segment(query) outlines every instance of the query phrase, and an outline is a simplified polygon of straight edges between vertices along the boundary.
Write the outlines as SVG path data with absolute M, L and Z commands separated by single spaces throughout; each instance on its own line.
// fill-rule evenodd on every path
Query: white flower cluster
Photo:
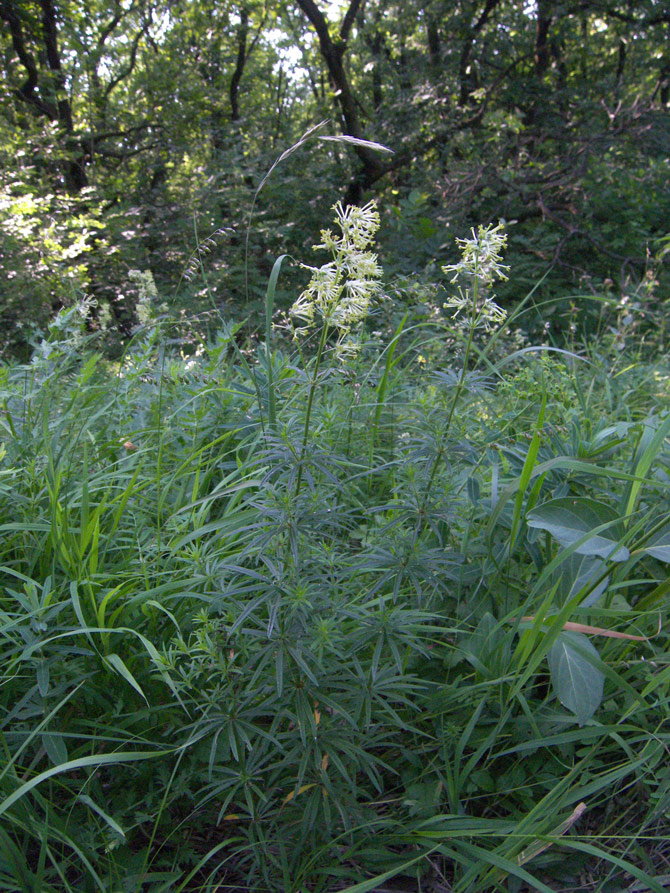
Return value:
M 338 330 L 338 349 L 341 355 L 354 352 L 354 341 L 348 337 L 351 329 L 364 320 L 367 315 L 371 301 L 380 289 L 379 280 L 382 272 L 375 255 L 370 250 L 380 223 L 375 201 L 371 201 L 363 207 L 349 206 L 345 209 L 340 202 L 332 208 L 336 213 L 335 221 L 340 230 L 341 235 L 334 235 L 331 230 L 321 230 L 322 243 L 314 247 L 332 252 L 333 260 L 318 268 L 304 265 L 312 274 L 309 284 L 290 309 L 290 316 L 304 324 L 294 329 L 294 336 L 307 333 L 318 317 L 328 327 Z
M 504 230 L 504 222 L 496 226 L 478 227 L 477 232 L 473 229 L 471 239 L 457 239 L 463 257 L 457 264 L 441 266 L 446 275 L 452 274 L 451 283 L 463 278 L 470 282 L 465 288 L 459 286 L 458 293 L 445 301 L 443 307 L 448 310 L 452 310 L 454 319 L 463 313 L 461 323 L 467 327 L 480 328 L 490 331 L 505 321 L 507 313 L 494 302 L 495 295 L 486 294 L 497 279 L 506 280 L 509 266 L 502 264 L 501 253 L 507 242 L 507 236 Z
M 87 325 L 97 304 L 95 299 L 85 296 L 69 307 L 62 308 L 48 324 L 48 337 L 40 339 L 39 344 L 35 344 L 31 363 L 36 364 L 44 360 L 48 360 L 51 355 L 78 348 L 84 340 Z
M 147 325 L 150 321 L 153 315 L 153 305 L 158 299 L 158 293 L 152 272 L 150 270 L 142 271 L 133 269 L 128 271 L 128 278 L 137 286 L 139 293 L 136 309 L 136 315 L 140 325 Z

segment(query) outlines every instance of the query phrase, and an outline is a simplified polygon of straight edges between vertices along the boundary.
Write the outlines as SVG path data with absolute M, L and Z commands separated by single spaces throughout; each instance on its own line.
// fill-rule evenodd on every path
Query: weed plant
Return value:
M 86 307 L 60 314 L 29 364 L 1 369 L 0 559 L 3 684 L 0 693 L 0 890 L 165 891 L 234 889 L 365 893 L 401 881 L 412 889 L 442 891 L 663 890 L 670 802 L 667 635 L 661 622 L 667 608 L 670 525 L 667 381 L 653 360 L 625 365 L 604 342 L 586 349 L 519 348 L 511 334 L 527 304 L 506 321 L 491 292 L 495 279 L 505 275 L 502 227 L 483 227 L 462 243 L 462 262 L 445 270 L 442 315 L 404 316 L 393 332 L 373 333 L 383 274 L 372 250 L 377 210 L 337 208 L 338 234 L 321 234 L 332 261 L 317 269 L 293 308 L 297 342 L 270 327 L 277 265 L 268 290 L 266 340 L 255 353 L 240 348 L 233 324 L 185 354 L 170 319 L 148 319 L 117 366 L 103 360 L 86 334 Z

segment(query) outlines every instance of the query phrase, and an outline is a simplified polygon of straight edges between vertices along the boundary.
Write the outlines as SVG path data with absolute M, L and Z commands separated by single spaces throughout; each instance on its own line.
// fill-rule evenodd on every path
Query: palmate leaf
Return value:
M 561 632 L 557 640 L 548 652 L 548 659 L 553 687 L 562 705 L 574 712 L 580 725 L 584 725 L 593 715 L 600 705 L 603 696 L 604 676 L 601 671 L 588 660 L 585 653 L 599 659 L 597 650 L 584 634 L 573 632 Z
M 588 538 L 574 549 L 577 554 L 597 556 L 618 562 L 627 560 L 630 554 L 628 549 L 619 542 L 614 528 L 618 519 L 617 513 L 609 506 L 587 497 L 574 498 L 566 497 L 551 500 L 527 513 L 527 522 L 530 527 L 548 531 L 563 547 L 569 547 L 586 537 Z M 597 533 L 588 534 L 604 525 L 612 525 Z

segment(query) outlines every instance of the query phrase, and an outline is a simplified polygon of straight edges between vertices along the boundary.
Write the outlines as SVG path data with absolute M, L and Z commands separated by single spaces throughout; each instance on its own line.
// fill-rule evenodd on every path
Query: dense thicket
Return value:
M 395 153 L 385 156 L 360 145 L 309 144 L 286 163 L 261 194 L 250 234 L 252 306 L 276 253 L 296 250 L 317 229 L 335 199 L 379 195 L 384 224 L 381 239 L 394 263 L 388 274 L 419 274 L 452 244 L 449 234 L 499 217 L 511 221 L 510 242 L 517 272 L 516 289 L 501 297 L 511 302 L 551 269 L 539 292 L 556 298 L 578 292 L 627 291 L 644 277 L 648 252 L 666 232 L 670 209 L 669 173 L 670 15 L 660 0 L 519 3 L 514 0 L 409 1 L 353 0 L 348 4 L 248 2 L 100 0 L 2 0 L 0 7 L 0 161 L 0 266 L 5 284 L 0 306 L 5 349 L 21 350 L 54 310 L 86 292 L 108 307 L 122 336 L 132 330 L 137 292 L 128 270 L 152 270 L 163 298 L 191 311 L 225 307 L 227 314 L 247 316 L 245 278 L 239 253 L 253 193 L 274 159 L 312 125 L 329 117 L 331 132 L 382 142 Z M 199 257 L 206 248 L 206 288 L 200 273 Z
M 670 13 L 655 0 L 404 0 L 322 1 L 0 0 L 0 347 L 0 893 L 179 893 L 185 891 L 548 893 L 666 890 L 670 839 L 668 610 L 670 549 L 670 437 L 668 339 Z

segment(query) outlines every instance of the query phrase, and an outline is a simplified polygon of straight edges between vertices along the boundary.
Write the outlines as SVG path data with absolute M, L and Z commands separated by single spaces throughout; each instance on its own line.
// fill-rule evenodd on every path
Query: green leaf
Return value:
M 42 744 L 51 762 L 54 767 L 68 761 L 68 751 L 62 736 L 59 734 L 51 732 L 43 732 L 41 735 Z
M 587 654 L 598 660 L 598 652 L 587 637 L 583 633 L 562 632 L 547 654 L 553 687 L 561 703 L 565 707 L 575 713 L 580 725 L 584 725 L 593 715 L 600 705 L 603 695 L 604 675 L 583 655 Z
M 582 555 L 572 552 L 567 557 L 556 569 L 552 575 L 552 581 L 557 584 L 557 593 L 563 603 L 567 602 L 582 590 L 594 586 L 581 602 L 582 607 L 589 607 L 597 604 L 609 585 L 609 576 L 603 576 L 607 564 L 598 556 Z
M 421 216 L 418 220 L 418 230 L 420 237 L 426 239 L 432 237 L 437 232 L 437 228 L 431 219 L 424 216 Z
M 115 653 L 111 653 L 104 658 L 104 662 L 108 664 L 132 686 L 140 695 L 148 705 L 149 703 L 141 687 L 120 656 Z
M 274 302 L 277 283 L 283 261 L 288 255 L 282 253 L 276 260 L 273 266 L 267 287 L 265 304 L 266 326 L 265 346 L 268 382 L 269 418 L 269 425 L 274 428 L 276 421 L 276 411 L 275 392 L 273 378 L 273 359 L 271 351 L 272 329 L 272 318 L 274 310 Z M 259 405 L 259 412 L 263 407 Z
M 515 542 L 520 523 L 524 496 L 532 477 L 532 473 L 535 466 L 541 442 L 541 433 L 544 422 L 546 407 L 546 392 L 542 399 L 541 407 L 532 440 L 527 453 L 519 480 L 519 485 L 515 500 L 514 512 L 509 542 L 511 551 Z
M 476 476 L 472 475 L 467 478 L 466 485 L 466 489 L 468 497 L 471 503 L 476 506 L 479 502 L 481 489 L 479 481 Z
M 38 664 L 36 670 L 38 689 L 41 697 L 46 697 L 49 691 L 50 673 L 49 665 L 46 659 L 42 659 Z
M 0 802 L 0 816 L 8 810 L 27 793 L 43 782 L 58 774 L 70 772 L 82 768 L 92 768 L 96 770 L 103 765 L 113 765 L 159 758 L 171 752 L 166 750 L 148 752 L 144 751 L 123 752 L 112 754 L 99 754 L 76 759 L 54 766 L 23 783 L 8 796 Z
M 656 533 L 652 538 L 644 551 L 648 554 L 660 561 L 670 563 L 670 524 Z
M 83 793 L 80 793 L 77 798 L 81 802 L 86 805 L 106 822 L 112 830 L 125 840 L 126 837 L 125 832 L 121 826 L 104 810 L 93 801 L 91 797 Z
M 567 497 L 549 501 L 527 513 L 528 526 L 548 531 L 563 547 L 571 547 L 578 543 L 574 550 L 577 554 L 588 555 L 595 555 L 614 561 L 626 561 L 630 555 L 629 550 L 618 541 L 607 534 L 608 529 L 616 525 L 619 519 L 615 511 L 608 506 L 586 497 L 577 498 Z
M 639 442 L 636 458 L 635 473 L 636 480 L 631 481 L 626 497 L 624 515 L 628 518 L 634 511 L 640 496 L 642 486 L 653 461 L 661 450 L 670 431 L 670 414 L 661 421 L 657 419 L 649 419 L 645 424 L 645 428 Z

